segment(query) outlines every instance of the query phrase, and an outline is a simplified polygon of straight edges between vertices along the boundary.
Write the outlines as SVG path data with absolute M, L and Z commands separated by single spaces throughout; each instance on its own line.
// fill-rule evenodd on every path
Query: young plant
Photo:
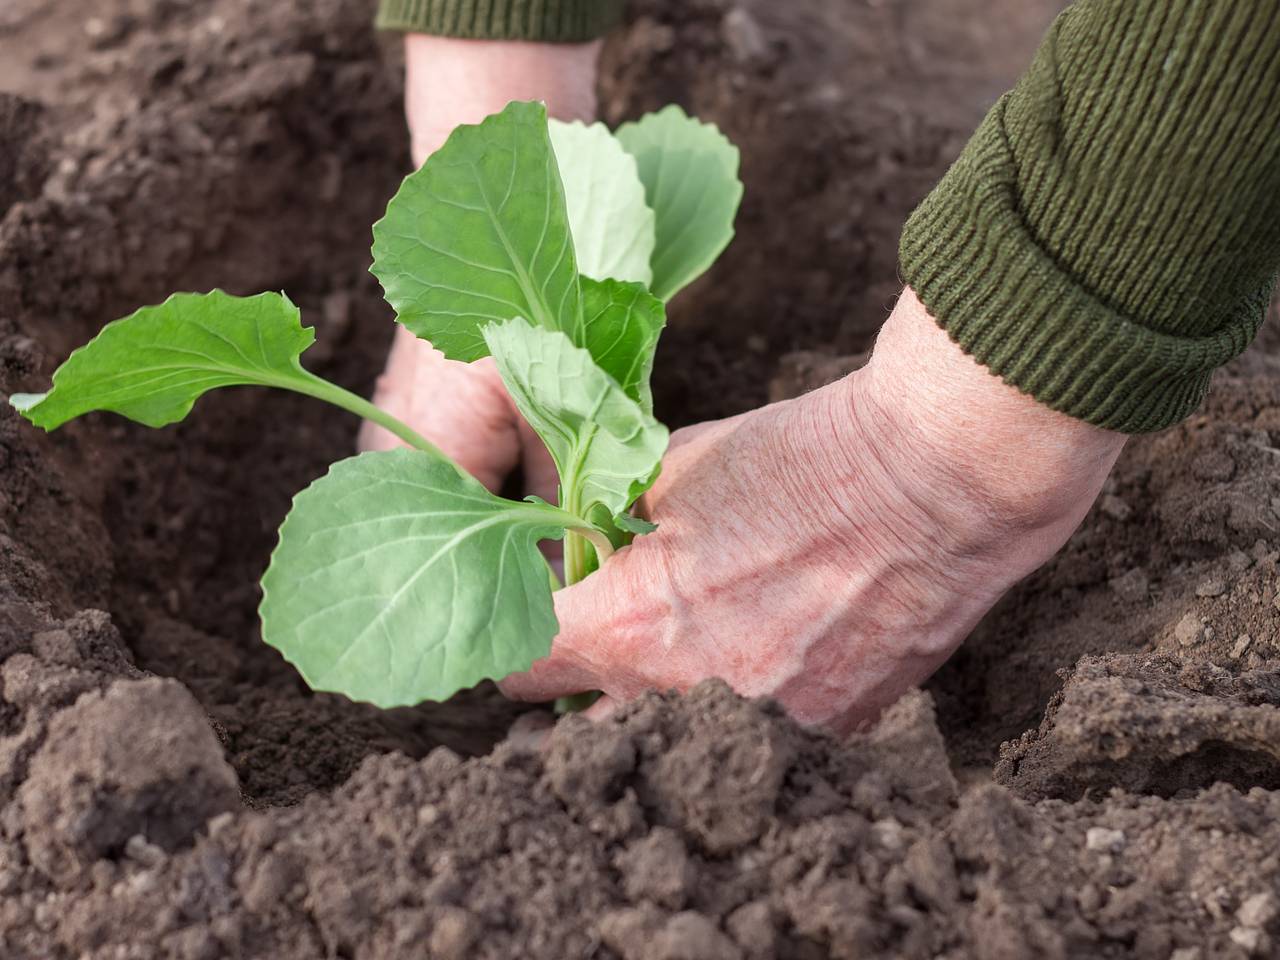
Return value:
M 47 394 L 14 394 L 9 401 L 32 423 L 49 431 L 89 411 L 108 410 L 155 428 L 181 420 L 208 389 L 243 384 L 272 386 L 316 397 L 385 426 L 409 448 L 363 454 L 341 461 L 296 497 L 262 582 L 261 633 L 314 687 L 387 707 L 443 699 L 464 687 L 526 669 L 548 651 L 558 628 L 552 603 L 553 575 L 538 548 L 539 541 L 565 538 L 566 580 L 576 583 L 633 536 L 654 529 L 628 512 L 657 476 L 669 433 L 653 416 L 649 380 L 668 299 L 709 267 L 729 241 L 741 191 L 737 151 L 716 129 L 670 107 L 610 134 L 602 125 L 550 123 L 540 103 L 515 103 L 478 125 L 459 127 L 418 172 L 408 176 L 374 230 L 373 269 L 401 323 L 456 361 L 492 356 L 518 408 L 546 444 L 560 473 L 559 504 L 495 497 L 415 431 L 361 398 L 305 370 L 298 359 L 315 338 L 285 295 L 178 294 L 106 326 L 57 370 Z

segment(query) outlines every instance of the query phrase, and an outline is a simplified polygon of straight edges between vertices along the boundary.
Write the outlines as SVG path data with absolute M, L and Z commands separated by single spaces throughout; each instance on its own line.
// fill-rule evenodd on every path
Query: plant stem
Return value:
M 441 450 L 404 423 L 363 398 L 320 377 L 307 371 L 304 380 L 282 380 L 274 385 L 329 402 L 362 418 L 378 424 L 413 447 L 452 462 Z M 565 536 L 565 584 L 569 585 L 579 582 L 587 575 L 588 543 L 595 548 L 599 564 L 603 565 L 614 552 L 613 545 L 607 536 L 578 516 L 576 511 L 571 510 L 564 514 L 572 523 Z M 557 585 L 552 572 L 553 590 Z
M 588 554 L 587 549 L 588 544 L 595 548 L 599 564 L 602 566 L 614 552 L 613 545 L 605 535 L 594 527 L 583 525 L 574 528 L 567 532 L 565 540 L 565 568 L 566 584 L 571 585 L 580 581 L 587 575 Z
M 560 697 L 554 703 L 554 712 L 559 715 L 584 711 L 596 703 L 603 694 L 599 691 L 587 691 L 581 693 Z
M 587 541 L 573 530 L 566 532 L 564 543 L 565 585 L 572 585 L 583 579 L 586 575 L 586 549 Z
M 349 391 L 308 372 L 305 384 L 292 380 L 280 383 L 280 386 L 326 401 L 383 427 L 412 447 L 448 460 L 447 456 L 433 444 L 401 421 L 382 410 L 363 398 Z

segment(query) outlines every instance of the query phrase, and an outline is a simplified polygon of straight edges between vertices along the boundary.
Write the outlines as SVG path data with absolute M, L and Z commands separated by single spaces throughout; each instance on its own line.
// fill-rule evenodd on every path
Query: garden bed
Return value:
M 1267 957 L 1280 947 L 1280 336 L 1274 322 L 1259 345 L 1220 376 L 1204 412 L 1171 431 L 1131 443 L 1099 503 L 1063 553 L 1004 600 L 924 693 L 910 695 L 874 730 L 837 743 L 710 683 L 684 697 L 651 695 L 600 726 L 564 720 L 544 754 L 501 740 L 522 708 L 484 688 L 443 705 L 383 712 L 310 691 L 256 633 L 257 582 L 292 494 L 352 448 L 356 424 L 298 398 L 248 389 L 211 394 L 187 423 L 156 432 L 100 415 L 45 437 L 0 407 L 0 956 L 18 958 L 594 957 L 657 960 L 776 957 Z M 327 377 L 367 393 L 386 350 L 392 324 L 368 268 L 370 231 L 407 164 L 395 44 L 373 34 L 361 0 L 108 0 L 86 16 L 75 0 L 9 0 L 0 23 L 0 393 L 33 387 L 104 322 L 178 289 L 286 290 L 321 333 L 307 360 Z M 894 296 L 897 228 L 1025 61 L 1058 4 L 1042 1 L 919 0 L 891 3 L 642 0 L 607 51 L 601 108 L 613 123 L 673 100 L 718 123 L 742 148 L 747 193 L 735 246 L 675 309 L 654 377 L 659 416 L 674 425 L 730 414 L 808 388 L 856 364 Z

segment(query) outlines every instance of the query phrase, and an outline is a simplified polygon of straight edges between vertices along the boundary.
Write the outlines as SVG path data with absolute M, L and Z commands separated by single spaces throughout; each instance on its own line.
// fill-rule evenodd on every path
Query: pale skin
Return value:
M 882 328 L 869 366 L 821 390 L 733 418 L 676 431 L 660 478 L 639 507 L 660 529 L 615 554 L 598 573 L 555 594 L 561 629 L 550 656 L 501 684 L 510 697 L 541 700 L 597 688 L 607 695 L 592 711 L 597 716 L 647 689 L 686 689 L 705 677 L 722 677 L 744 695 L 772 695 L 799 720 L 843 732 L 864 724 L 943 663 L 1002 594 L 1050 558 L 1075 530 L 1100 490 L 1126 439 L 1054 412 L 996 378 L 955 346 L 908 287 Z M 416 36 L 408 38 L 408 116 L 419 163 L 457 123 L 477 121 L 513 99 L 543 98 L 556 116 L 586 118 L 593 114 L 596 46 L 482 43 Z M 517 414 L 490 363 L 455 364 L 401 331 L 375 398 L 495 489 L 520 461 L 532 493 L 553 497 L 556 477 L 543 447 Z M 395 439 L 366 424 L 360 442 L 365 449 L 392 446 Z

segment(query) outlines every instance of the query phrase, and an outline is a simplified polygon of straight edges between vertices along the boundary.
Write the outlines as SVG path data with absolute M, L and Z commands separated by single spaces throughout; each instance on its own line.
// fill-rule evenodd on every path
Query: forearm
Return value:
M 377 20 L 378 27 L 406 32 L 406 110 L 412 134 L 415 164 L 421 164 L 459 123 L 476 123 L 515 100 L 543 100 L 553 116 L 563 119 L 593 120 L 596 112 L 596 65 L 602 36 L 620 20 L 624 0 L 381 0 Z
M 596 71 L 600 42 L 554 44 L 460 39 L 412 32 L 406 36 L 406 112 L 411 131 L 415 164 L 420 165 L 460 123 L 477 123 L 515 100 L 540 100 L 547 103 L 550 114 L 564 120 L 593 120 L 596 112 Z
M 1280 10 L 1272 0 L 1080 0 L 1054 26 L 1027 75 L 993 110 L 952 170 L 907 224 L 901 248 L 903 275 L 949 335 L 988 369 L 1055 409 L 1103 427 L 1130 432 L 1160 429 L 1189 414 L 1204 396 L 1212 370 L 1243 350 L 1256 334 L 1280 258 Z

